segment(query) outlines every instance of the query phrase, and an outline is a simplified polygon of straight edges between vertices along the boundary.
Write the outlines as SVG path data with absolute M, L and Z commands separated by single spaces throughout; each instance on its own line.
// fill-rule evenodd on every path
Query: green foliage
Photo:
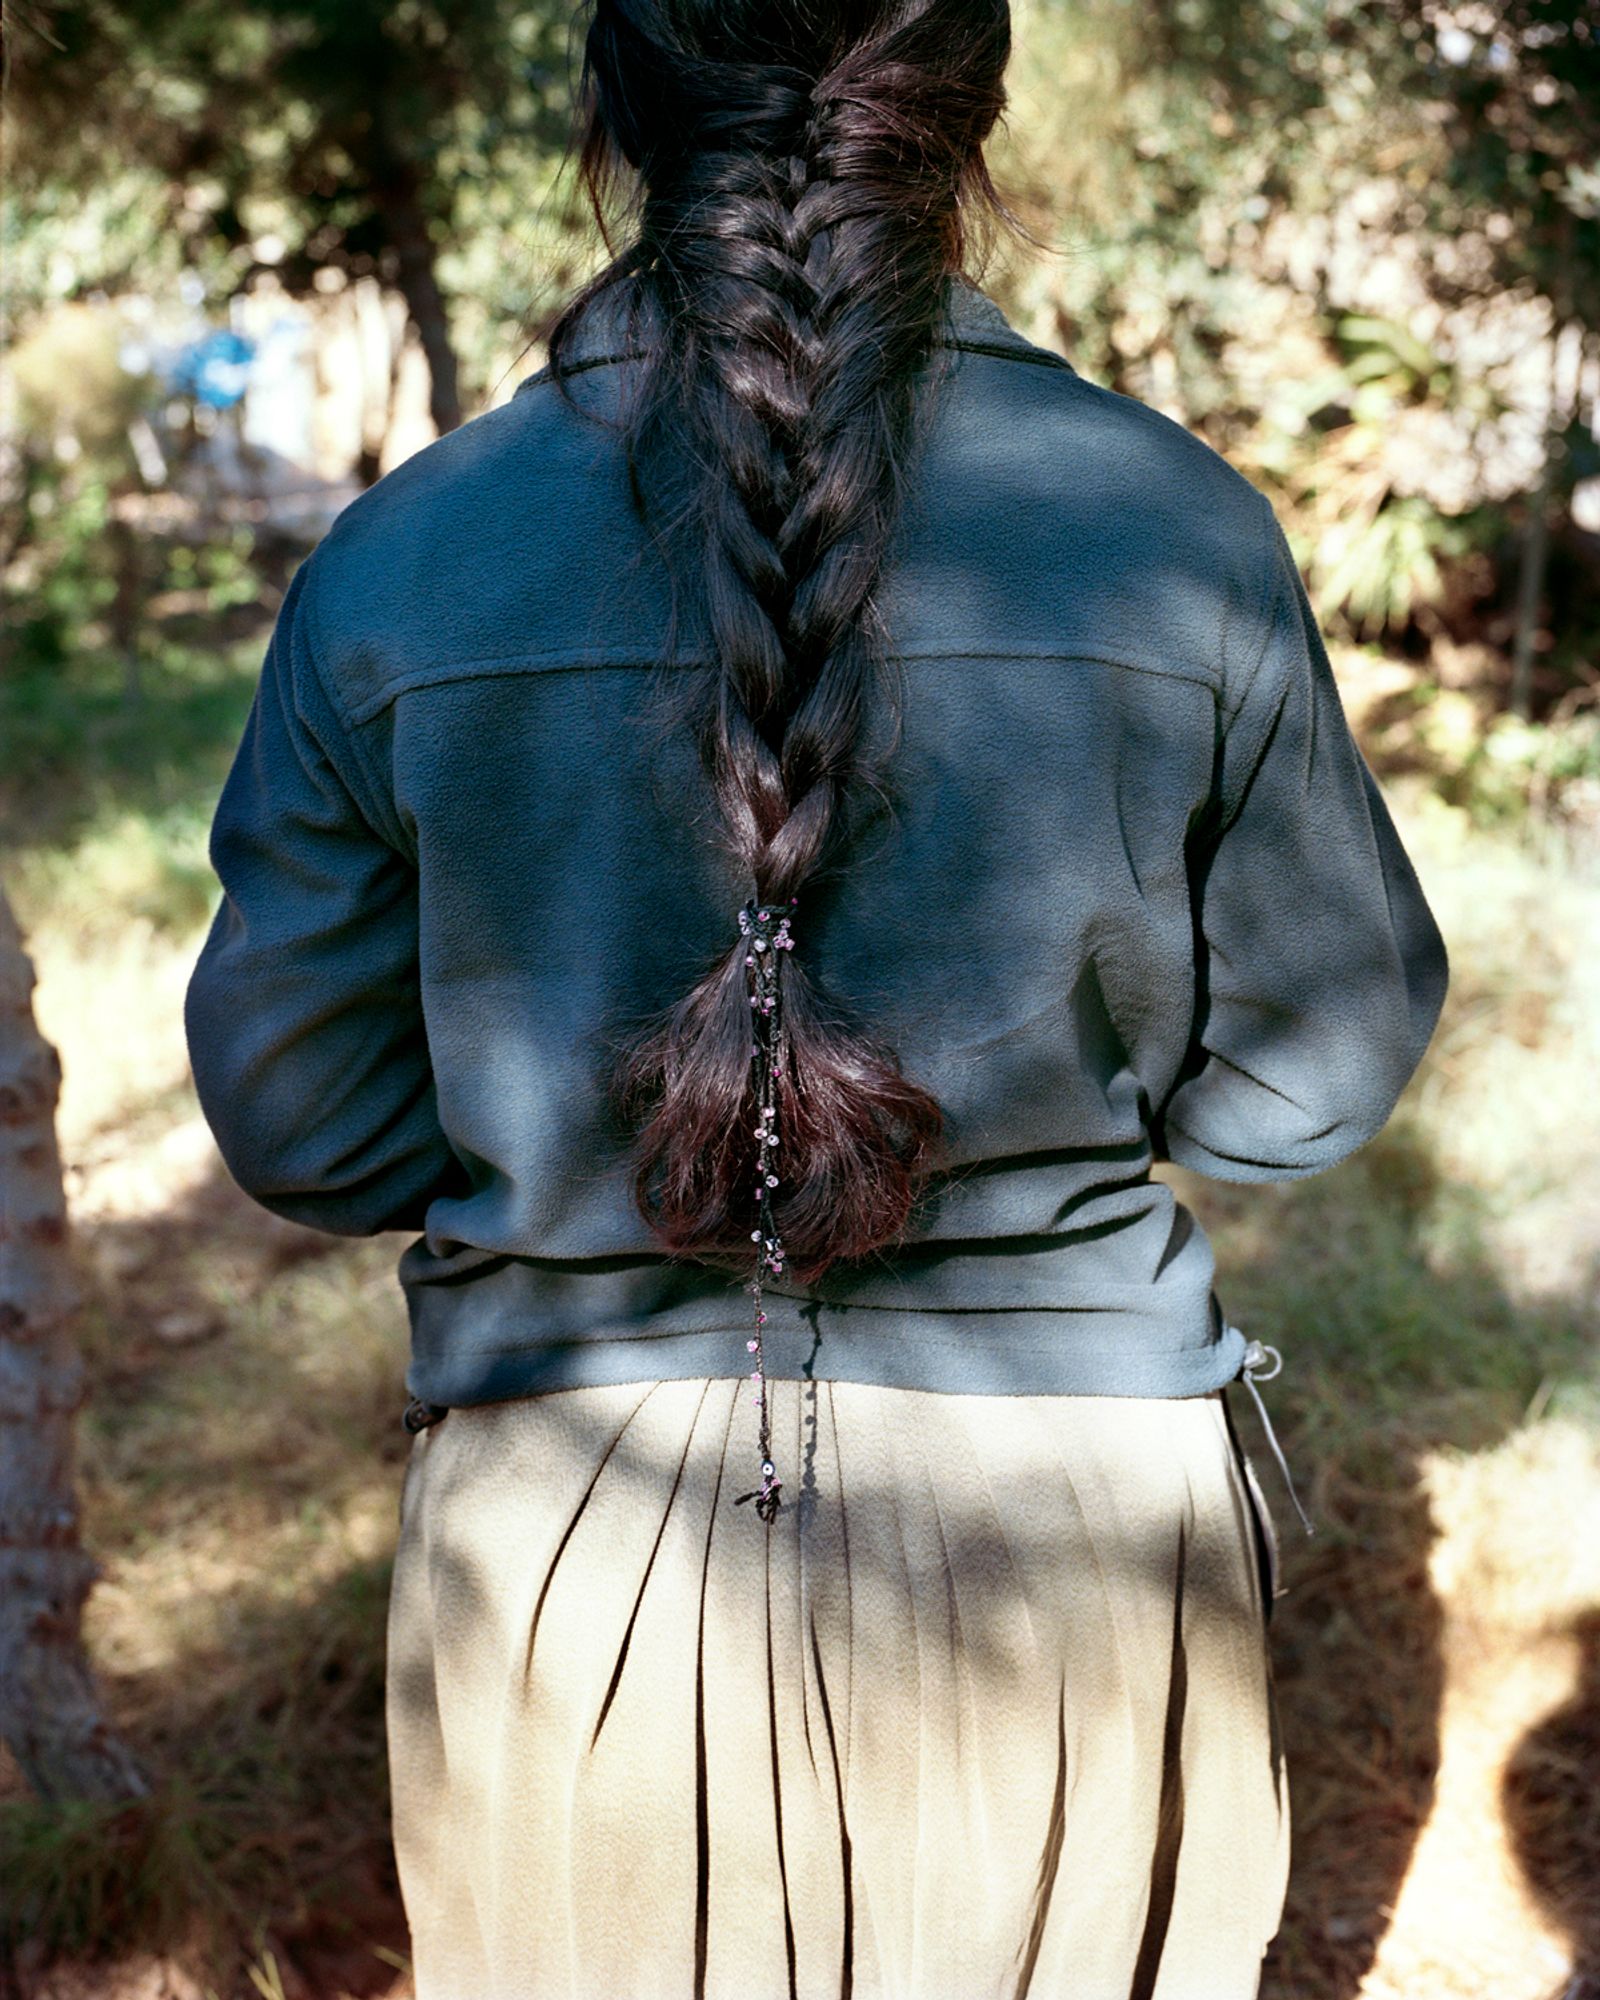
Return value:
M 7 684 L 33 667 L 64 668 L 76 653 L 84 626 L 99 618 L 114 594 L 115 582 L 105 558 L 112 490 L 105 477 L 91 468 L 74 477 L 46 463 L 33 471 L 24 503 L 31 533 L 44 555 L 21 589 L 14 582 L 4 594 L 13 612 L 8 622 L 13 650 L 7 673 Z
M 1332 522 L 1324 531 L 1306 566 L 1324 612 L 1340 612 L 1355 635 L 1366 638 L 1404 628 L 1420 606 L 1436 602 L 1444 593 L 1443 565 L 1470 552 L 1475 543 L 1471 525 L 1445 516 L 1419 495 L 1390 497 L 1368 517 L 1356 515 Z
M 1250 1200 L 1271 1213 L 1263 1233 L 1273 1250 L 1268 1259 L 1242 1258 L 1224 1229 L 1220 1259 L 1239 1323 L 1295 1330 L 1303 1362 L 1315 1375 L 1285 1395 L 1327 1402 L 1319 1416 L 1331 1433 L 1339 1430 L 1338 1401 L 1361 1404 L 1377 1419 L 1417 1411 L 1420 1403 L 1472 1413 L 1483 1428 L 1457 1434 L 1462 1445 L 1483 1443 L 1522 1413 L 1546 1372 L 1554 1369 L 1576 1382 L 1593 1379 L 1592 1323 L 1579 1304 L 1559 1298 L 1539 1307 L 1513 1302 L 1498 1281 L 1486 1240 L 1496 1205 L 1483 1191 L 1441 1177 L 1428 1136 L 1401 1118 L 1339 1170 L 1305 1183 L 1250 1190 Z M 1196 1191 L 1202 1210 L 1217 1205 L 1210 1192 Z
M 36 319 L 8 356 L 20 433 L 41 448 L 55 447 L 121 469 L 129 460 L 128 427 L 149 402 L 150 386 L 147 377 L 125 368 L 118 354 L 122 331 L 115 317 L 81 301 L 58 305 Z
M 1478 825 L 1516 830 L 1531 818 L 1541 822 L 1555 815 L 1577 821 L 1600 853 L 1600 712 L 1590 709 L 1536 724 L 1508 714 L 1496 716 L 1489 727 L 1473 740 L 1465 754 L 1443 765 L 1439 774 L 1441 797 L 1467 808 Z
M 79 1802 L 7 1801 L 0 1809 L 0 1867 L 7 1885 L 5 1924 L 15 1927 L 9 1938 L 0 1930 L 0 1943 L 14 1948 L 26 1938 L 49 1952 L 94 1951 L 109 1939 L 171 1935 L 195 1903 L 197 1889 L 214 1884 L 216 1855 L 205 1852 L 206 1818 L 182 1810 L 171 1796 L 160 1803 L 115 1807 Z
M 150 1800 L 119 1807 L 13 1799 L 0 1804 L 0 1873 L 7 1890 L 0 1945 L 27 1942 L 48 1957 L 183 1944 L 224 1968 L 241 1938 L 260 1939 L 266 1924 L 296 1910 L 338 1923 L 337 1884 L 306 1879 L 301 1862 L 319 1846 L 322 1824 L 354 1821 L 359 1841 L 378 1847 L 363 1801 L 384 1802 L 381 1634 L 389 1564 L 352 1566 L 286 1630 L 264 1614 L 239 1639 L 265 1646 L 248 1699 L 204 1713 L 182 1756 L 172 1758 Z
M 1600 20 L 1589 0 L 1502 0 L 1493 9 L 1465 10 L 1429 23 L 1422 78 L 1435 103 L 1448 112 L 1453 135 L 1446 172 L 1433 197 L 1431 219 L 1441 232 L 1459 231 L 1490 215 L 1509 217 L 1516 226 L 1493 234 L 1495 278 L 1506 289 L 1528 283 L 1591 328 L 1600 324 L 1600 202 L 1595 163 L 1600 154 Z M 1411 7 L 1400 5 L 1400 18 L 1410 18 Z
M 222 645 L 157 644 L 147 659 L 138 701 L 128 700 L 123 662 L 103 650 L 76 654 L 67 672 L 60 661 L 41 656 L 10 663 L 0 682 L 0 843 L 17 863 L 52 871 L 53 895 L 69 908 L 84 865 L 83 843 L 100 842 L 118 865 L 114 908 L 142 912 L 164 925 L 184 925 L 215 893 L 203 840 L 211 803 L 242 731 L 259 669 L 264 637 L 258 626 L 249 636 Z M 108 893 L 104 875 L 95 869 L 91 901 Z
M 1600 344 L 1600 99 L 1595 19 L 1585 0 L 1524 0 L 1480 14 L 1441 12 L 1414 0 L 1189 0 L 1155 9 L 1116 0 L 1016 0 L 1010 124 L 992 151 L 1016 212 L 1046 248 L 1002 242 L 988 280 L 1037 337 L 1064 347 L 1082 372 L 1187 422 L 1269 490 L 1291 532 L 1322 616 L 1350 636 L 1415 641 L 1472 615 L 1458 577 L 1490 572 L 1469 603 L 1509 602 L 1535 478 L 1514 447 L 1530 391 L 1519 374 L 1533 299 Z M 119 499 L 137 487 L 128 433 L 149 392 L 115 365 L 117 298 L 134 287 L 158 293 L 195 272 L 218 303 L 254 278 L 264 256 L 291 295 L 372 273 L 422 313 L 436 279 L 471 406 L 600 255 L 565 157 L 576 48 L 571 14 L 545 0 L 254 0 L 173 8 L 160 0 L 77 0 L 18 18 L 12 96 L 16 196 L 4 223 L 21 436 L 20 512 L 34 546 L 10 565 L 7 612 L 20 660 L 75 674 L 77 657 L 113 645 L 134 679 L 148 645 L 141 606 L 152 594 L 202 588 L 218 603 L 248 591 L 196 548 L 194 568 L 141 532 L 131 555 Z M 1599 592 L 1558 594 L 1541 700 L 1557 700 L 1600 651 Z M 1552 419 L 1547 505 L 1558 530 L 1577 483 L 1600 468 L 1591 410 Z
M 250 281 L 259 236 L 274 231 L 286 246 L 273 264 L 291 293 L 311 290 L 319 272 L 376 276 L 412 297 L 419 267 L 446 253 L 466 259 L 462 276 L 484 279 L 490 305 L 518 322 L 543 271 L 528 219 L 538 213 L 568 250 L 580 240 L 549 195 L 570 124 L 566 8 L 504 0 L 436 0 L 396 7 L 383 0 L 203 0 L 179 9 L 158 0 L 82 0 L 44 14 L 53 42 L 23 32 L 16 38 L 11 113 L 17 128 L 18 237 L 27 248 L 12 280 L 21 304 L 58 294 L 64 265 L 72 288 L 100 285 L 114 292 L 165 263 L 174 247 L 220 297 Z M 128 227 L 72 228 L 76 197 L 114 184 L 129 190 Z
M 1340 387 L 1349 400 L 1352 417 L 1359 422 L 1381 422 L 1397 404 L 1415 404 L 1433 400 L 1459 402 L 1464 386 L 1455 367 L 1431 345 L 1405 324 L 1392 318 L 1362 314 L 1343 314 L 1332 330 L 1341 355 Z
M 1071 9 L 1021 0 L 1011 131 L 996 160 L 1020 214 L 1053 253 L 1004 247 L 997 286 L 1043 339 L 1060 343 L 1084 373 L 1179 416 L 1269 487 L 1302 554 L 1320 614 L 1360 637 L 1434 630 L 1461 563 L 1516 557 L 1524 514 L 1505 468 L 1515 460 L 1530 298 L 1547 301 L 1555 325 L 1576 321 L 1600 352 L 1600 202 L 1592 164 L 1600 148 L 1600 29 L 1586 0 L 1548 0 L 1454 16 L 1408 1 L 1194 0 L 1160 11 L 1095 0 Z M 1594 410 L 1569 427 L 1552 499 L 1565 507 L 1589 453 Z M 1600 612 L 1562 634 L 1576 661 L 1600 652 Z

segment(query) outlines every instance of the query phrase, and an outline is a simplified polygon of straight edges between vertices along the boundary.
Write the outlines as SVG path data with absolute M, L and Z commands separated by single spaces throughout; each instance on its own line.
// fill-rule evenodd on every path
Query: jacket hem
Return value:
M 763 1364 L 768 1378 L 852 1382 L 953 1394 L 1183 1398 L 1210 1393 L 1239 1376 L 1246 1337 L 1206 1308 L 1195 1338 L 1172 1345 L 1169 1324 L 1159 1329 L 1167 1344 L 1152 1345 L 1152 1328 L 1131 1314 L 1093 1310 L 912 1313 L 832 1306 L 768 1295 Z M 697 1327 L 623 1332 L 607 1329 L 561 1337 L 474 1341 L 463 1327 L 434 1325 L 416 1330 L 406 1384 L 410 1394 L 442 1407 L 461 1407 L 577 1388 L 671 1379 L 744 1377 L 750 1370 L 751 1317 L 729 1318 Z

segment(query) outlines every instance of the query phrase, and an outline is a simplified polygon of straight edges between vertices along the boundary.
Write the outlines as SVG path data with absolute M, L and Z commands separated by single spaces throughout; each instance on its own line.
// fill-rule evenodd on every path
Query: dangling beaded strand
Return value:
M 738 1496 L 735 1505 L 754 1497 L 758 1516 L 769 1523 L 780 1506 L 780 1487 L 772 1456 L 762 1332 L 767 1317 L 762 1304 L 763 1275 L 782 1276 L 785 1252 L 772 1214 L 773 1192 L 780 1184 L 776 1157 L 779 1147 L 777 1085 L 788 1050 L 782 1015 L 778 952 L 791 950 L 790 913 L 798 899 L 791 897 L 788 906 L 747 904 L 739 913 L 739 927 L 748 944 L 744 965 L 748 968 L 753 1025 L 751 1056 L 757 1113 L 754 1131 L 756 1155 L 755 1195 L 757 1226 L 750 1235 L 757 1248 L 754 1275 L 748 1287 L 754 1302 L 755 1333 L 745 1344 L 755 1360 L 752 1376 L 759 1409 L 760 1488 Z

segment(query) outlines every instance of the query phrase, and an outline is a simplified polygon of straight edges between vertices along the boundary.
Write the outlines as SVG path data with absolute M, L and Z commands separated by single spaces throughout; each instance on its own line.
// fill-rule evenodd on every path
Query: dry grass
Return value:
M 1266 2000 L 1573 2000 L 1600 1976 L 1600 1708 L 1596 1702 L 1596 1618 L 1600 1608 L 1600 1214 L 1591 1196 L 1600 1162 L 1600 1113 L 1591 1082 L 1600 1053 L 1599 965 L 1600 887 L 1479 833 L 1427 795 L 1410 793 L 1404 826 L 1453 953 L 1453 993 L 1428 1060 L 1384 1134 L 1338 1171 L 1309 1182 L 1249 1193 L 1188 1182 L 1185 1189 L 1214 1233 L 1234 1318 L 1285 1349 L 1286 1373 L 1268 1392 L 1285 1415 L 1291 1462 L 1310 1485 L 1321 1534 L 1308 1544 L 1282 1507 L 1290 1595 L 1278 1610 L 1274 1640 L 1296 1825 L 1289 1913 L 1263 1990 Z
M 1295 1811 L 1296 1859 L 1288 1919 L 1271 1961 L 1263 2000 L 1548 2000 L 1600 1978 L 1600 1387 L 1595 1364 L 1600 1024 L 1600 891 L 1417 794 L 1405 824 L 1453 949 L 1455 990 L 1431 1056 L 1384 1135 L 1332 1175 L 1263 1191 L 1184 1183 L 1216 1240 L 1232 1317 L 1285 1350 L 1286 1373 L 1266 1394 L 1322 1531 L 1307 1544 L 1279 1504 L 1289 1583 L 1272 1628 Z M 96 1390 L 81 1427 L 87 1535 L 106 1568 L 90 1606 L 89 1637 L 114 1714 L 164 1781 L 155 1805 L 131 1815 L 41 1813 L 0 1768 L 0 1872 L 20 1946 L 12 1975 L 35 2000 L 318 2000 L 406 1992 L 404 1930 L 388 1851 L 382 1724 L 382 1622 L 399 1478 L 403 1315 L 391 1272 L 397 1240 L 347 1244 L 272 1221 L 235 1192 L 216 1160 L 187 1081 L 177 1000 L 196 946 L 194 806 L 118 800 L 14 857 L 7 880 L 33 933 L 43 1022 L 67 1063 L 61 1125 L 87 1294 L 82 1329 Z

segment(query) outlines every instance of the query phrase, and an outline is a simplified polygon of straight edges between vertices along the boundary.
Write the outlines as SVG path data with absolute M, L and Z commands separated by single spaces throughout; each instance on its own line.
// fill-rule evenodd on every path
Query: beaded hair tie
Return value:
M 764 1227 L 772 1212 L 772 1191 L 780 1185 L 774 1155 L 778 1148 L 777 1083 L 788 1051 L 782 1016 L 778 953 L 794 948 L 789 932 L 790 914 L 798 899 L 791 897 L 787 906 L 747 903 L 739 913 L 739 926 L 749 945 L 745 957 L 755 1029 L 750 1051 L 757 1104 L 755 1201 L 758 1226 L 750 1233 L 757 1250 L 753 1279 L 747 1287 L 754 1300 L 755 1333 L 745 1344 L 756 1359 L 752 1374 L 759 1410 L 760 1487 L 737 1497 L 736 1504 L 755 1498 L 757 1515 L 769 1523 L 778 1510 L 780 1487 L 771 1453 L 770 1426 L 761 1330 L 767 1320 L 762 1305 L 763 1273 L 782 1276 L 785 1254 L 775 1221 Z

